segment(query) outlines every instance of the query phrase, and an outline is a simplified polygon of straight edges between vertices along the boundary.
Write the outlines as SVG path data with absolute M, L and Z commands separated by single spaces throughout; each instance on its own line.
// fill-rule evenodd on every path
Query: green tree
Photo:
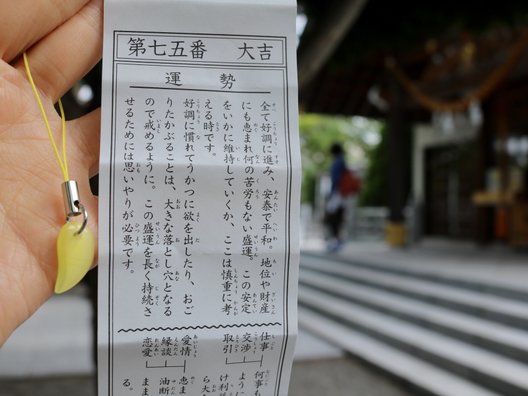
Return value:
M 363 181 L 359 201 L 360 206 L 386 206 L 387 176 L 386 135 L 386 128 L 382 128 L 381 133 L 381 139 L 379 144 L 371 149 L 368 154 L 368 166 Z
M 355 169 L 362 169 L 366 167 L 368 153 L 377 145 L 382 124 L 376 121 L 360 117 L 329 116 L 316 114 L 301 114 L 299 120 L 302 159 L 303 163 L 302 202 L 313 203 L 315 199 L 315 186 L 320 176 L 328 171 L 332 159 L 329 153 L 330 146 L 334 143 L 341 143 L 346 151 L 348 164 Z

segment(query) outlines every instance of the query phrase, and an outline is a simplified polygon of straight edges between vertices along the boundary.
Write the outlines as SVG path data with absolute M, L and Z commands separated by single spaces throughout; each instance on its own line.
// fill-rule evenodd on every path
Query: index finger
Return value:
M 0 55 L 1 59 L 9 63 L 27 48 L 31 46 L 78 12 L 89 0 L 2 0 L 0 4 Z

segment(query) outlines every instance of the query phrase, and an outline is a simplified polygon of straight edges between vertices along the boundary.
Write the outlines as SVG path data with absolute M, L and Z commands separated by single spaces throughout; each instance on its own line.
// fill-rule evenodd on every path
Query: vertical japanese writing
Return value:
M 185 315 L 190 315 L 194 309 L 192 288 L 195 284 L 193 278 L 193 259 L 194 245 L 200 242 L 195 233 L 195 228 L 196 216 L 199 216 L 194 200 L 196 179 L 194 175 L 194 170 L 195 144 L 200 136 L 195 133 L 195 124 L 200 123 L 200 113 L 199 109 L 200 101 L 192 98 L 187 98 L 183 101 L 184 121 L 184 135 L 186 170 L 184 174 L 184 211 L 182 217 L 182 222 L 184 234 L 183 243 L 185 254 L 183 272 L 187 285 L 182 300 Z
M 157 34 L 128 32 L 116 34 L 115 87 L 119 100 L 114 103 L 115 141 L 113 156 L 122 166 L 114 168 L 113 196 L 116 220 L 110 227 L 112 250 L 119 264 L 111 268 L 113 291 L 110 308 L 112 336 L 133 347 L 131 352 L 112 348 L 112 359 L 126 359 L 134 378 L 124 369 L 113 366 L 112 396 L 189 395 L 225 396 L 240 395 L 264 396 L 278 394 L 286 333 L 287 276 L 290 250 L 289 229 L 291 190 L 291 174 L 288 163 L 291 149 L 288 136 L 286 65 L 284 57 L 284 39 L 273 37 L 236 37 Z
M 124 116 L 122 120 L 123 136 L 122 146 L 123 158 L 123 167 L 122 171 L 123 187 L 123 209 L 121 216 L 123 222 L 121 230 L 122 232 L 122 264 L 124 269 L 131 272 L 134 271 L 133 252 L 134 254 L 134 236 L 136 229 L 134 222 L 134 212 L 132 205 L 134 188 L 133 187 L 135 174 L 139 169 L 139 164 L 135 162 L 135 125 L 133 120 L 135 112 L 135 98 L 129 95 L 125 100 Z

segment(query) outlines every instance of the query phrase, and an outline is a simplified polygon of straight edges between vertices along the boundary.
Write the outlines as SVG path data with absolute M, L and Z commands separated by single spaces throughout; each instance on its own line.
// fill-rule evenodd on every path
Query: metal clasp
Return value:
M 74 235 L 80 235 L 84 230 L 87 224 L 88 218 L 88 214 L 84 206 L 80 201 L 80 197 L 77 182 L 73 180 L 69 180 L 62 184 L 62 188 L 64 204 L 66 215 L 66 221 L 69 222 L 71 218 L 76 216 L 83 215 L 83 220 L 82 224 L 80 228 Z

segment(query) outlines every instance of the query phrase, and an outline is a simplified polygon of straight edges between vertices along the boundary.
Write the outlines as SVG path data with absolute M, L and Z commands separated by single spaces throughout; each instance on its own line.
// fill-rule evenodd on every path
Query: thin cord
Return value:
M 69 180 L 66 152 L 66 123 L 64 111 L 61 100 L 58 101 L 60 110 L 62 130 L 62 160 L 59 153 L 45 110 L 31 73 L 27 56 L 25 52 L 23 54 L 24 63 L 27 76 L 38 104 L 45 123 L 49 138 L 54 151 L 65 181 Z
M 62 103 L 63 102 L 59 99 L 58 101 L 61 118 L 62 141 L 63 165 L 65 171 L 64 173 L 65 181 L 69 180 L 69 173 L 67 160 L 66 153 L 66 122 L 64 110 Z

